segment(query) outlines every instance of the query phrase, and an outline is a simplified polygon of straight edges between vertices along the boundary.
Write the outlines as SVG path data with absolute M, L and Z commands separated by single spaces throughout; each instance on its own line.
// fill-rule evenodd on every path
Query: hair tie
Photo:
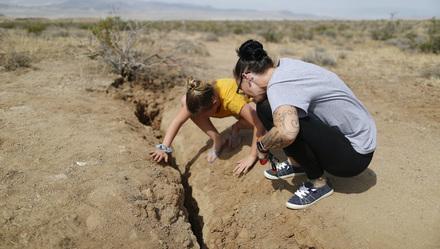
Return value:
M 196 88 L 200 85 L 200 81 L 198 81 L 192 78 L 189 78 L 187 81 L 187 90 L 193 91 L 197 89 Z

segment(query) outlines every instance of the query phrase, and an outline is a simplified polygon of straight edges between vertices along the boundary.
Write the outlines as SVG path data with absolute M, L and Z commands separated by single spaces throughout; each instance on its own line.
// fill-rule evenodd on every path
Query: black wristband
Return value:
M 260 153 L 267 153 L 270 151 L 267 149 L 265 149 L 264 145 L 261 141 L 257 141 L 257 148 Z

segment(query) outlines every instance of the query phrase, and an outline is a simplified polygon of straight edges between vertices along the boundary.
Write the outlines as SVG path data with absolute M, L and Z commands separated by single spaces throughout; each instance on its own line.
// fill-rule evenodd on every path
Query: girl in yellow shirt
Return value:
M 234 147 L 239 144 L 238 133 L 240 129 L 247 128 L 254 128 L 253 137 L 250 155 L 239 161 L 233 171 L 235 175 L 245 174 L 257 160 L 257 151 L 256 144 L 257 138 L 263 135 L 265 130 L 257 115 L 255 108 L 249 104 L 250 101 L 244 96 L 237 93 L 237 85 L 234 79 L 218 79 L 213 84 L 190 79 L 187 84 L 187 92 L 181 99 L 181 107 L 179 112 L 173 120 L 167 130 L 162 144 L 156 145 L 156 149 L 151 154 L 152 159 L 159 162 L 163 159 L 168 162 L 168 154 L 172 152 L 171 144 L 181 126 L 189 119 L 190 119 L 213 140 L 213 147 L 208 153 L 207 160 L 211 163 L 216 159 L 225 143 L 229 141 L 229 146 Z M 221 118 L 231 116 L 236 117 L 238 121 L 233 125 L 230 139 L 223 139 L 212 123 L 210 117 Z

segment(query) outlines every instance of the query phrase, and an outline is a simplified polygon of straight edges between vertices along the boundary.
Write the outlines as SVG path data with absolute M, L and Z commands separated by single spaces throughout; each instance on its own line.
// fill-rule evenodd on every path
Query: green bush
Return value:
M 13 29 L 17 28 L 17 23 L 15 22 L 10 21 L 6 21 L 4 22 L 0 22 L 0 28 L 9 29 Z
M 114 41 L 114 37 L 111 36 L 116 32 L 124 30 L 127 26 L 127 24 L 119 17 L 108 17 L 103 20 L 100 21 L 91 28 L 91 30 L 94 36 L 102 43 L 110 47 L 114 47 L 115 46 Z
M 290 31 L 289 32 L 289 37 L 293 40 L 312 40 L 314 36 L 312 31 L 310 29 L 306 29 L 304 25 L 296 24 L 289 26 Z
M 38 20 L 22 19 L 17 19 L 13 21 L 10 21 L 0 22 L 0 28 L 11 29 L 16 29 L 18 28 L 23 29 L 30 33 L 38 35 L 42 33 L 50 24 L 48 21 L 37 19 Z
M 24 26 L 28 33 L 30 33 L 38 35 L 40 34 L 49 26 L 48 23 L 42 22 L 36 22 L 28 21 Z
M 391 21 L 387 21 L 385 25 L 382 27 L 380 27 L 372 31 L 371 32 L 371 36 L 373 40 L 380 40 L 382 41 L 394 38 L 397 32 L 397 28 L 399 24 L 399 22 Z
M 276 31 L 272 29 L 268 29 L 264 31 L 260 34 L 260 35 L 264 38 L 266 42 L 270 42 L 277 43 L 281 42 L 284 36 L 284 34 L 280 32 Z
M 440 54 L 440 22 L 434 18 L 432 18 L 427 32 L 428 37 L 427 41 L 421 44 L 420 47 L 421 51 L 426 52 L 431 52 L 436 54 Z

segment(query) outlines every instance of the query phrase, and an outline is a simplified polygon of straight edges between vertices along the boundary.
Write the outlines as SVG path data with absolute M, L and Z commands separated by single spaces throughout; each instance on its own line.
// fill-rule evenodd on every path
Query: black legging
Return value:
M 303 166 L 309 179 L 316 179 L 322 176 L 325 170 L 334 176 L 349 177 L 354 176 L 359 174 L 367 168 L 372 158 L 374 152 L 367 154 L 361 154 L 355 151 L 348 140 L 336 127 L 332 127 L 325 124 L 317 117 L 310 112 L 307 117 L 299 119 L 300 130 L 294 142 L 283 149 L 286 155 L 292 157 Z M 274 126 L 273 121 L 272 113 L 268 99 L 257 104 L 257 112 L 260 119 L 268 132 Z

